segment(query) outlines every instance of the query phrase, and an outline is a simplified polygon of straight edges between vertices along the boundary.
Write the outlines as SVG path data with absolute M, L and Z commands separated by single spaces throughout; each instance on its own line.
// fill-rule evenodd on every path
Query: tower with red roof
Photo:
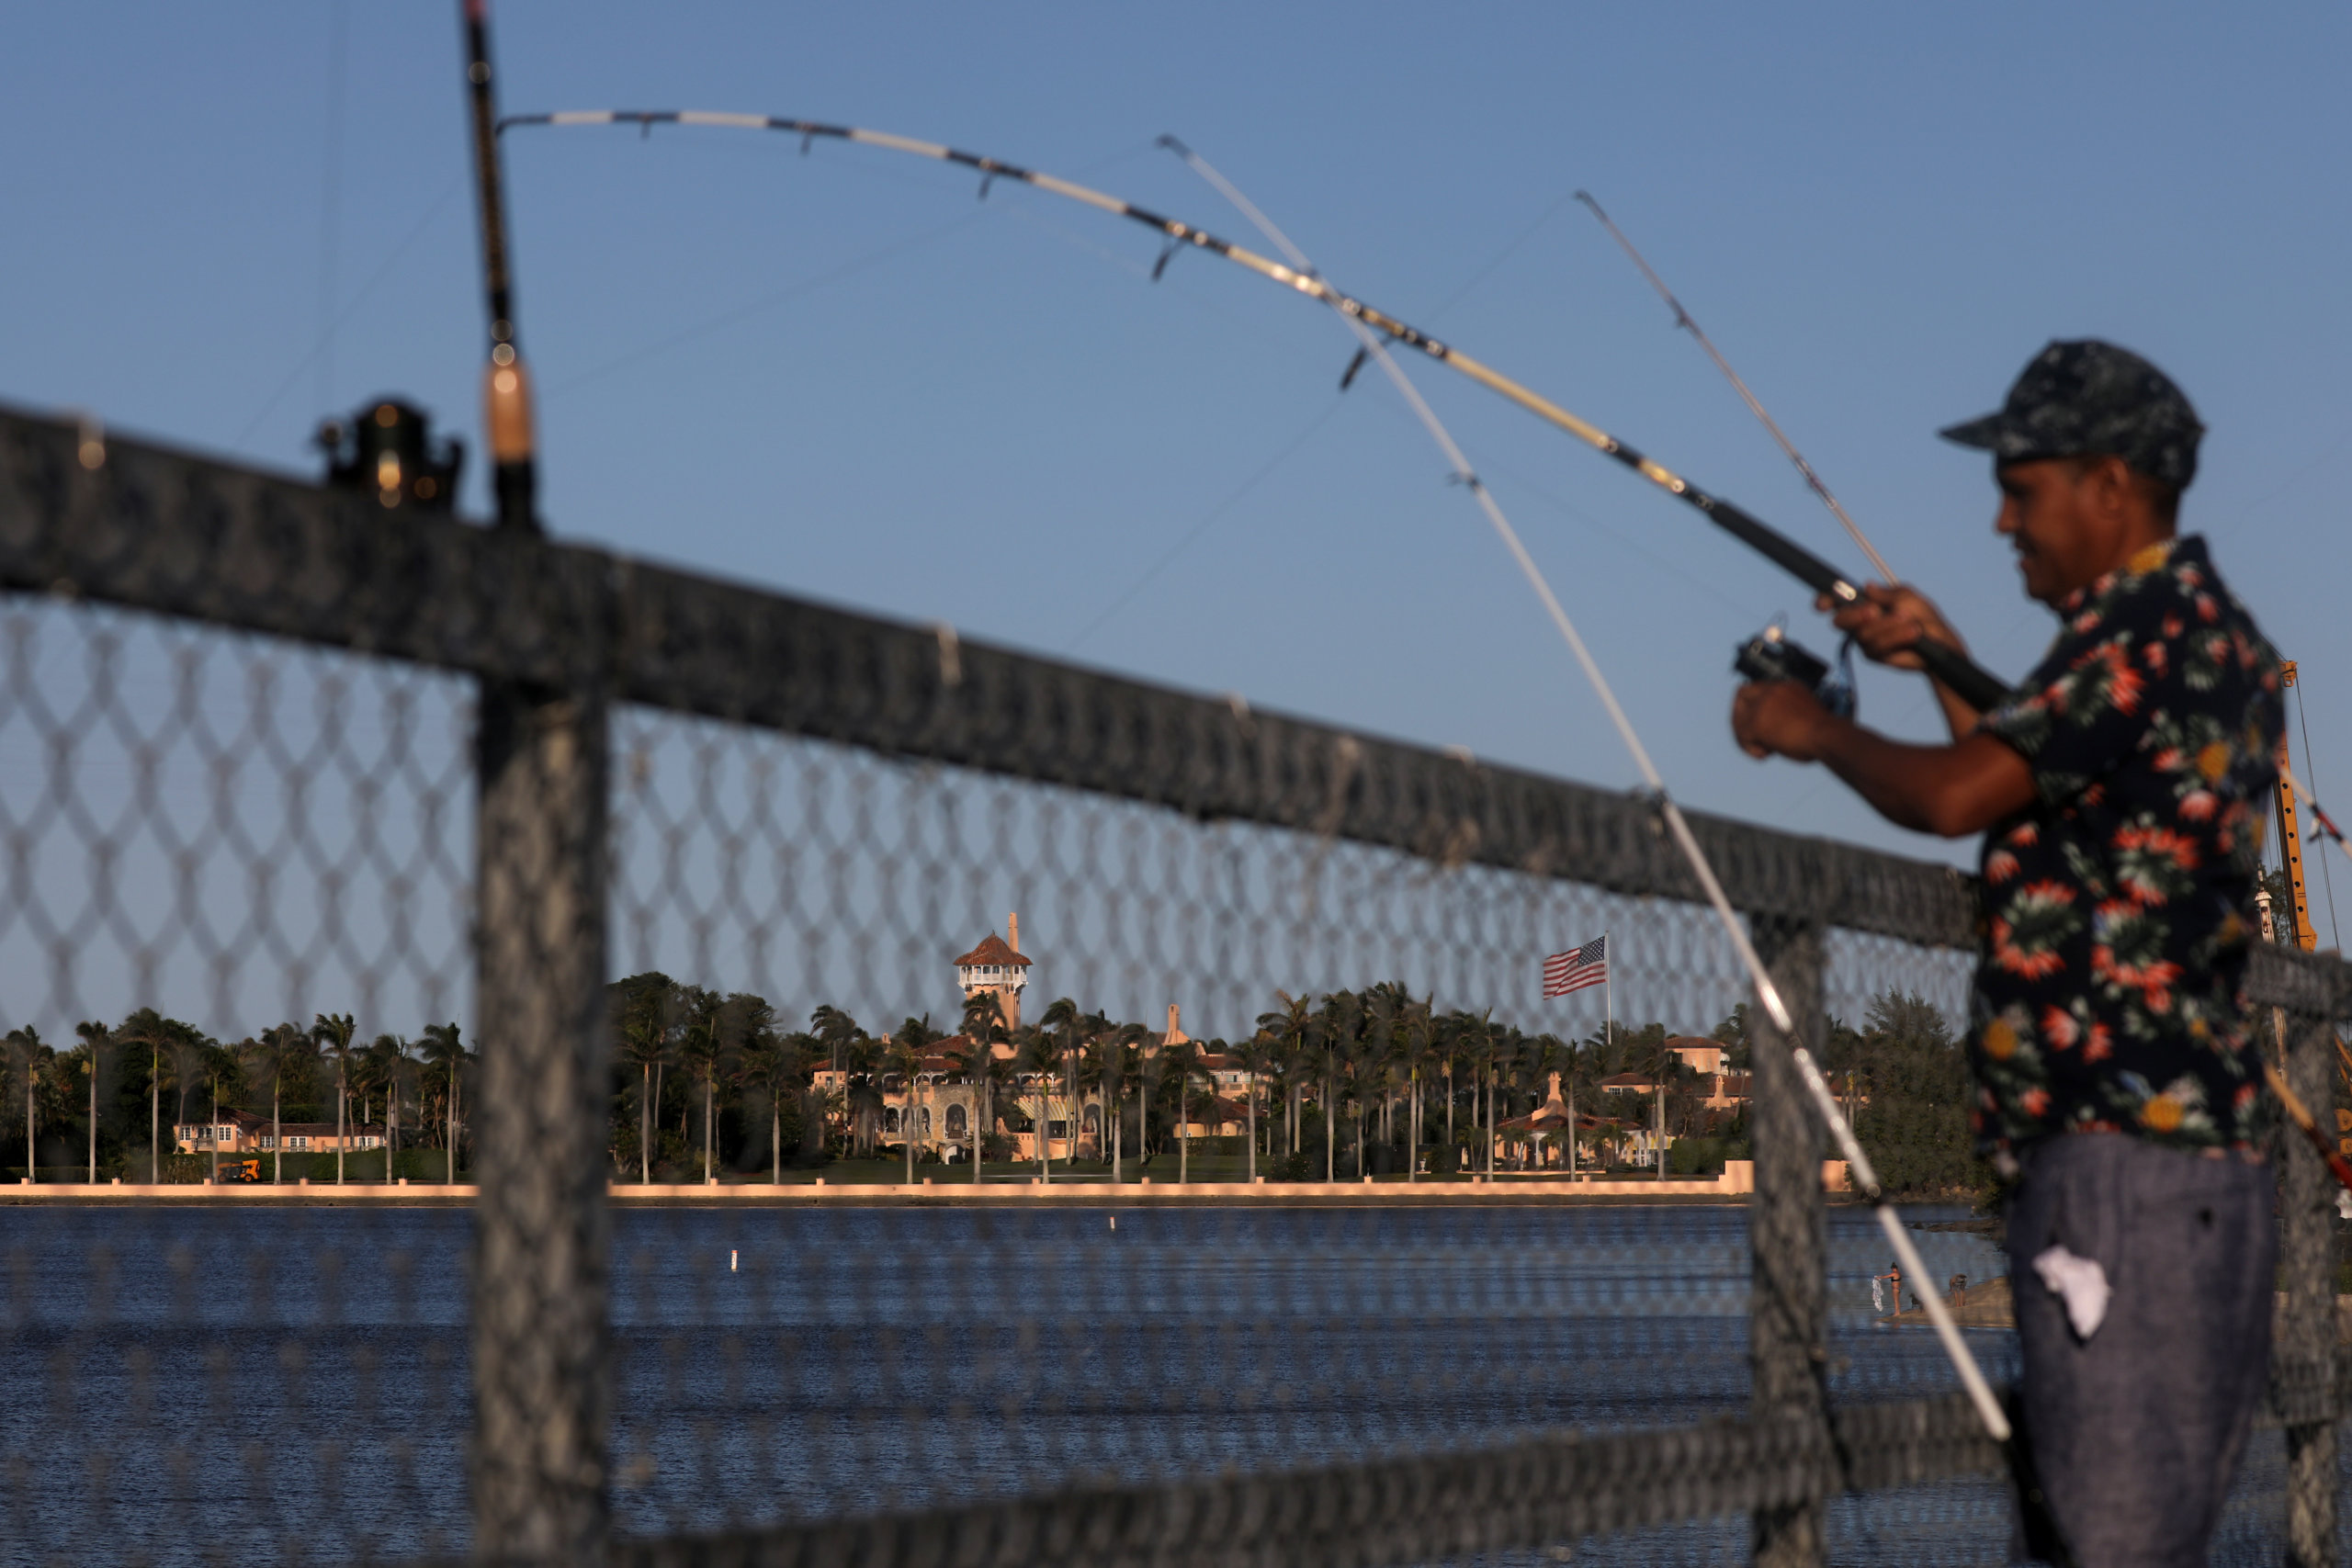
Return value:
M 1008 1032 L 1020 1027 L 1020 998 L 1033 961 L 1020 953 L 1017 912 L 1008 916 L 1009 941 L 991 931 L 976 948 L 954 960 L 961 996 L 967 1000 L 983 992 L 992 992 L 999 998 Z

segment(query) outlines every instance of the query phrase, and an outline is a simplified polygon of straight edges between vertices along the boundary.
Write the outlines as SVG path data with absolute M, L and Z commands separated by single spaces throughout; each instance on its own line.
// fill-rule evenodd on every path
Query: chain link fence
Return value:
M 9 1034 L 0 1375 L 0 1562 L 2007 1562 L 2007 1480 L 1917 1312 L 1922 1290 L 1951 1297 L 1996 1382 L 2015 1375 L 1997 1224 L 1967 1201 L 1964 1140 L 1898 1134 L 1887 1051 L 1952 1066 L 1974 918 L 1969 881 L 1945 868 L 1715 819 L 1693 824 L 1814 1046 L 1903 1185 L 1932 1279 L 1893 1280 L 1869 1214 L 1825 1191 L 1823 1135 L 1645 801 L 1155 688 L 201 460 L 31 416 L 0 414 L 0 982 Z M 2219 1560 L 2331 1562 L 2338 1554 L 2336 1224 L 2326 1174 L 2299 1144 L 2280 1158 L 2285 1255 L 2272 1404 L 2224 1525 Z M 2307 1100 L 2330 1104 L 2343 966 L 2270 950 L 2256 972 Z M 1542 958 L 1607 931 L 1610 985 L 1542 1001 Z

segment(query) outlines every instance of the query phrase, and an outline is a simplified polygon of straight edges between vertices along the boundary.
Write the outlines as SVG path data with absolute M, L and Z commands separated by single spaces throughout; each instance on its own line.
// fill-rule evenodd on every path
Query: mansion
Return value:
M 172 1128 L 175 1149 L 182 1154 L 246 1155 L 278 1152 L 283 1139 L 283 1153 L 335 1153 L 339 1146 L 345 1152 L 382 1149 L 386 1141 L 383 1126 L 347 1123 L 339 1131 L 335 1123 L 281 1122 L 274 1134 L 270 1117 L 230 1110 L 216 1122 L 176 1124 Z
M 1018 1160 L 1035 1160 L 1041 1153 L 1054 1160 L 1107 1160 L 1111 1154 L 1101 1089 L 1081 1088 L 1072 1102 L 1067 1073 L 1057 1073 L 1049 1085 L 1016 1066 L 1017 1048 L 1001 1040 L 989 1048 L 1003 1069 L 991 1092 L 991 1138 L 1008 1142 Z M 919 1152 L 950 1161 L 968 1160 L 979 1096 L 966 1066 L 972 1041 L 960 1033 L 933 1043 L 911 1075 L 889 1074 L 883 1078 L 879 1137 L 888 1144 L 911 1140 Z M 1021 1027 L 1022 998 L 1035 960 L 1021 951 L 1018 915 L 1008 916 L 1005 936 L 990 931 L 975 948 L 953 960 L 960 998 L 967 1003 L 982 993 L 995 996 L 1009 1034 Z M 1200 1137 L 1243 1133 L 1247 1113 L 1242 1096 L 1248 1077 L 1238 1061 L 1204 1052 L 1198 1067 L 1216 1090 L 1201 1086 L 1190 1098 L 1183 1129 L 1155 1122 L 1155 1131 Z M 1193 1042 L 1182 1029 L 1180 1007 L 1169 1005 L 1165 1031 L 1146 1036 L 1141 1050 L 1147 1058 Z M 846 1089 L 848 1074 L 826 1070 L 814 1075 L 820 1089 Z M 1041 1092 L 1046 1112 L 1042 1129 L 1035 1124 Z

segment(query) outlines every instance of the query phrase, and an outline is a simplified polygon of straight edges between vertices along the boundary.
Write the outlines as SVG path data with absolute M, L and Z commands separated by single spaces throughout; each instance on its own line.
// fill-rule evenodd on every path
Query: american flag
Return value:
M 1606 934 L 1571 951 L 1548 956 L 1543 965 L 1543 996 L 1547 998 L 1562 997 L 1577 990 L 1603 983 L 1608 978 L 1607 939 Z

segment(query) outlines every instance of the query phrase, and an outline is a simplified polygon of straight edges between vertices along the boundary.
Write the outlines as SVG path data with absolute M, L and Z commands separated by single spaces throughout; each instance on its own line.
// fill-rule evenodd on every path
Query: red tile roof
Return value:
M 953 961 L 957 967 L 979 965 L 1013 965 L 1024 967 L 1032 965 L 1033 960 L 1013 951 L 1001 937 L 991 931 L 977 948 Z

